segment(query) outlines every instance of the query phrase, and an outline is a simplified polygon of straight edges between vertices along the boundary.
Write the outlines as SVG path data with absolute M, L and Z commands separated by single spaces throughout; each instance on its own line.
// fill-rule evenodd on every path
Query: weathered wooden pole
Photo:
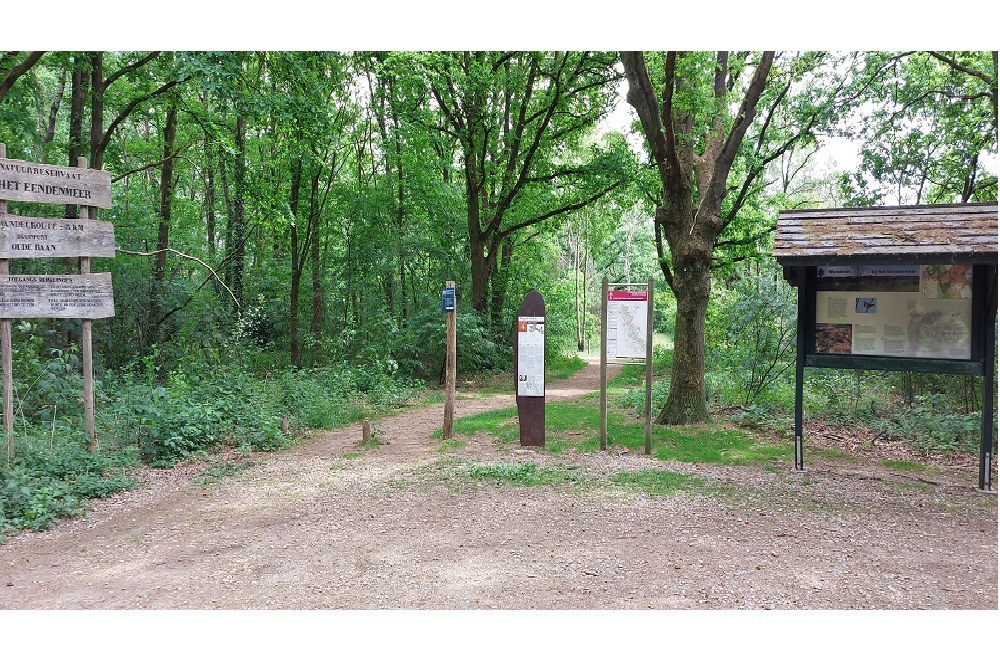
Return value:
M 809 323 L 807 308 L 807 278 L 808 267 L 797 267 L 797 299 L 798 303 L 797 312 L 795 390 L 794 405 L 794 469 L 798 471 L 804 470 L 803 415 L 803 396 L 806 336 Z
M 3 317 L 0 321 L 0 347 L 2 351 L 3 381 L 3 413 L 6 454 L 8 464 L 12 461 L 14 452 L 13 431 L 13 385 L 12 360 L 11 320 Z M 10 270 L 9 259 L 3 257 L 0 261 L 0 276 L 9 275 Z M 0 159 L 6 159 L 6 147 L 4 143 L 0 143 Z M 7 210 L 6 200 L 0 199 L 0 214 L 5 214 Z
M 606 450 L 608 438 L 607 425 L 607 356 L 608 352 L 607 327 L 608 292 L 608 281 L 606 275 L 602 280 L 600 339 L 600 421 L 599 429 L 600 450 Z
M 95 420 L 92 335 L 93 319 L 83 319 L 81 327 L 81 348 L 83 367 L 84 417 L 85 430 L 88 440 L 88 448 L 90 452 L 96 451 L 98 444 L 96 437 Z M 80 219 L 89 219 L 97 217 L 97 207 L 80 206 Z M 91 258 L 87 256 L 80 256 L 80 272 L 82 276 L 91 273 Z M 77 167 L 87 169 L 87 158 L 79 157 Z
M 995 330 L 998 304 L 997 297 L 998 280 L 996 267 L 981 271 L 979 275 L 988 274 L 988 286 L 986 304 L 986 325 L 983 329 L 985 336 L 984 344 L 983 383 L 983 396 L 981 430 L 979 490 L 992 490 L 992 456 L 993 432 L 993 416 L 995 407 L 993 403 L 993 392 L 996 386 L 994 374 L 994 359 L 996 352 L 996 337 Z
M 444 419 L 442 434 L 443 439 L 453 438 L 454 407 L 456 391 L 457 339 L 455 281 L 446 281 L 444 291 L 442 295 L 442 307 L 445 311 L 446 325 L 445 396 Z

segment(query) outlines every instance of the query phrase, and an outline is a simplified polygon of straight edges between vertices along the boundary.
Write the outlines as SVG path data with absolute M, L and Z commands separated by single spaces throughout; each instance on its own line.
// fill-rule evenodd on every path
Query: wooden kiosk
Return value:
M 774 254 L 788 281 L 798 289 L 795 419 L 795 468 L 803 470 L 803 373 L 805 367 L 838 368 L 980 375 L 984 378 L 979 481 L 980 490 L 991 490 L 996 337 L 998 240 L 997 203 L 979 204 L 927 205 L 849 209 L 788 210 L 779 212 Z

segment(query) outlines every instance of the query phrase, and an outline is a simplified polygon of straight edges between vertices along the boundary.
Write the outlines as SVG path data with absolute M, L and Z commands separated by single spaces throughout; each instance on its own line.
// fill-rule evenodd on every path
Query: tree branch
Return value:
M 22 63 L 11 68 L 6 75 L 0 82 L 0 101 L 3 100 L 16 80 L 28 71 L 35 65 L 45 52 L 43 51 L 31 52 Z
M 179 148 L 170 155 L 160 160 L 146 164 L 142 166 L 127 171 L 112 179 L 112 183 L 117 182 L 135 173 L 147 170 L 161 165 L 176 158 L 190 147 L 190 145 L 183 148 Z
M 157 57 L 162 52 L 158 51 L 152 51 L 146 56 L 138 61 L 119 70 L 103 81 L 103 89 L 105 90 L 116 81 L 116 80 L 146 64 Z
M 135 99 L 124 108 L 112 122 L 108 127 L 104 134 L 98 148 L 102 153 L 107 147 L 114 131 L 134 110 L 138 105 L 163 93 L 169 90 L 180 83 L 186 81 L 188 77 L 181 78 L 183 79 L 169 81 L 154 91 L 148 94 Z

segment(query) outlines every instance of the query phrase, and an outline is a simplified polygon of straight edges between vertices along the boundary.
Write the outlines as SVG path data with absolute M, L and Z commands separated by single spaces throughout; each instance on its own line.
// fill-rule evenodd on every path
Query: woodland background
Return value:
M 44 527 L 58 514 L 74 513 L 84 499 L 129 487 L 134 465 L 166 466 L 215 447 L 277 449 L 305 428 L 328 428 L 418 401 L 440 400 L 444 332 L 439 293 L 446 279 L 457 281 L 459 383 L 510 391 L 511 321 L 525 291 L 538 288 L 547 300 L 549 370 L 567 373 L 580 366 L 574 355 L 596 348 L 600 281 L 656 279 L 656 407 L 667 404 L 677 321 L 685 287 L 672 281 L 680 253 L 669 244 L 667 221 L 655 216 L 669 186 L 625 97 L 642 65 L 655 92 L 670 90 L 678 144 L 690 157 L 685 181 L 696 202 L 708 201 L 707 176 L 716 175 L 718 213 L 706 262 L 702 388 L 707 414 L 752 428 L 789 428 L 794 360 L 794 296 L 769 254 L 779 209 L 997 200 L 997 56 L 995 52 L 713 52 L 620 54 L 616 52 L 21 52 L 0 52 L 0 137 L 11 159 L 74 165 L 79 156 L 112 174 L 114 207 L 100 216 L 115 223 L 118 257 L 93 261 L 93 269 L 114 275 L 116 317 L 94 323 L 99 449 L 89 455 L 80 424 L 79 321 L 33 320 L 15 324 L 16 448 L 0 467 L 0 530 Z M 817 370 L 807 374 L 807 415 L 833 423 L 861 423 L 927 451 L 974 449 L 979 438 L 980 378 Z M 12 260 L 12 273 L 74 273 L 76 260 Z M 75 208 L 10 202 L 12 214 L 76 218 Z M 858 147 L 850 168 L 830 161 L 829 145 Z M 737 110 L 752 94 L 755 114 L 749 120 Z

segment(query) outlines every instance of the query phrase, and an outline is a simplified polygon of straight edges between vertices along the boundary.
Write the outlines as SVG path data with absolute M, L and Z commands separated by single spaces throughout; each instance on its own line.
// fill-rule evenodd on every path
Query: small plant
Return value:
M 571 467 L 556 469 L 536 466 L 536 464 L 528 462 L 517 464 L 503 462 L 493 465 L 481 466 L 473 465 L 466 468 L 466 474 L 474 480 L 491 481 L 498 485 L 505 484 L 520 486 L 554 485 L 567 482 L 577 484 L 585 481 L 575 467 Z
M 443 440 L 436 450 L 438 454 L 445 454 L 452 451 L 460 450 L 467 447 L 469 443 L 465 441 L 452 438 L 453 439 Z
M 230 461 L 219 465 L 208 468 L 195 477 L 194 481 L 201 486 L 205 487 L 224 478 L 233 476 L 256 465 L 253 461 L 234 462 Z
M 613 476 L 611 481 L 615 485 L 650 495 L 669 495 L 682 492 L 705 491 L 707 482 L 704 478 L 694 475 L 662 470 L 644 470 L 637 472 L 621 472 Z
M 899 460 L 887 460 L 882 463 L 883 466 L 890 469 L 909 472 L 924 472 L 928 470 L 927 466 L 918 462 Z

